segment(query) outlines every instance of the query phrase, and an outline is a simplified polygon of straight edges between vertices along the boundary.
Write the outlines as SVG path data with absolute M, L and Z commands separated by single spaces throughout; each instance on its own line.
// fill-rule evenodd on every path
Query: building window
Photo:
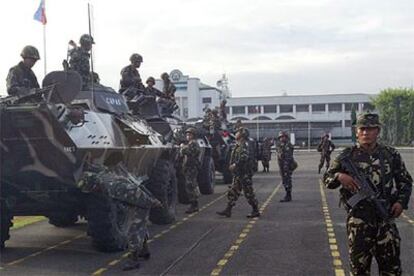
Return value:
M 333 104 L 328 104 L 328 108 L 329 112 L 342 112 L 342 104 L 340 103 L 331 103 Z
M 280 113 L 292 113 L 293 111 L 293 105 L 280 105 Z
M 312 104 L 312 112 L 325 112 L 325 104 Z
M 351 124 L 351 120 L 345 120 L 345 127 L 351 127 L 352 125 Z
M 352 109 L 352 107 L 354 104 L 355 110 L 358 110 L 358 103 L 345 103 L 345 111 L 351 111 Z
M 296 105 L 296 112 L 309 112 L 309 105 L 306 105 L 302 104 L 300 105 Z
M 212 98 L 210 97 L 203 97 L 202 99 L 202 103 L 205 104 L 211 104 L 212 102 Z
M 277 113 L 277 105 L 265 105 L 263 106 L 264 108 L 264 113 Z
M 227 105 L 225 108 L 226 115 L 227 114 L 231 113 L 230 112 L 230 109 Z
M 188 108 L 184 108 L 183 111 L 183 116 L 184 118 L 188 118 Z
M 232 109 L 232 114 L 245 114 L 245 106 L 233 106 Z
M 248 106 L 248 114 L 253 114 L 260 113 L 260 106 Z
M 363 111 L 373 111 L 375 109 L 373 105 L 370 103 L 363 103 Z

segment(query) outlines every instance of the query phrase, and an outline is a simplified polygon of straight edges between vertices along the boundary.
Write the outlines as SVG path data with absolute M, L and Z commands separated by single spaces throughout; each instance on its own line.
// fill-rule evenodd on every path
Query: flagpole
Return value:
M 44 76 L 46 76 L 47 72 L 47 64 L 46 47 L 46 24 L 43 24 L 43 44 L 44 54 L 43 52 L 44 60 Z

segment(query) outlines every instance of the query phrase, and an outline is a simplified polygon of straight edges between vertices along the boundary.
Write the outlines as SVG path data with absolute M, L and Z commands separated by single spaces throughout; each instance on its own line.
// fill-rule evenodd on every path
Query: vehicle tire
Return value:
M 130 225 L 135 211 L 135 207 L 101 195 L 91 194 L 88 200 L 87 212 L 88 224 L 88 235 L 91 236 L 93 246 L 98 250 L 104 252 L 114 252 L 124 250 L 127 246 L 127 236 Z
M 209 156 L 206 156 L 203 161 L 203 163 L 198 174 L 198 182 L 200 193 L 205 195 L 212 194 L 214 193 L 215 179 L 215 170 L 214 163 L 213 159 Z
M 12 221 L 12 217 L 4 201 L 1 201 L 0 204 L 0 236 L 0 249 L 4 248 L 5 246 L 5 241 L 7 241 L 10 237 L 10 229 L 13 225 Z
M 190 204 L 189 198 L 185 188 L 185 178 L 182 172 L 181 171 L 177 171 L 176 176 L 177 182 L 178 198 L 178 202 L 182 204 Z
M 48 216 L 49 220 L 49 223 L 57 227 L 66 227 L 75 225 L 78 220 L 78 215 L 74 213 L 55 213 L 57 214 L 52 214 Z
M 159 224 L 167 224 L 171 223 L 175 221 L 176 208 L 177 200 L 177 183 L 176 174 L 175 170 L 174 165 L 171 161 L 163 159 L 159 159 L 156 165 L 152 171 L 149 183 L 147 187 L 156 198 L 162 203 L 163 207 L 152 208 L 150 214 L 150 219 L 152 223 Z

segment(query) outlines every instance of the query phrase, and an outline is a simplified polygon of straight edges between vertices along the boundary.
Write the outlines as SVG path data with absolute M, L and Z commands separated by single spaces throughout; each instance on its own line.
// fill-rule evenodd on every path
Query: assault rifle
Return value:
M 384 199 L 378 199 L 377 196 L 378 192 L 374 185 L 365 177 L 362 175 L 360 173 L 353 162 L 349 157 L 346 157 L 341 160 L 341 164 L 350 175 L 354 179 L 357 181 L 360 186 L 360 188 L 358 192 L 350 197 L 347 201 L 347 205 L 352 209 L 359 203 L 363 200 L 367 200 L 373 204 L 376 210 L 378 215 L 385 221 L 390 219 L 389 206 L 389 202 Z

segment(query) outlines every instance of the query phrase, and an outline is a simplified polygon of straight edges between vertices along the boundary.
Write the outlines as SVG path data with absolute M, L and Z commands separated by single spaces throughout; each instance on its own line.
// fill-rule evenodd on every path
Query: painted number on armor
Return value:
M 107 99 L 105 99 L 108 104 L 113 105 L 120 106 L 122 105 L 121 100 L 117 98 L 107 97 L 105 98 Z
M 64 147 L 64 151 L 67 152 L 75 152 L 76 150 L 76 148 L 72 146 L 73 147 Z

